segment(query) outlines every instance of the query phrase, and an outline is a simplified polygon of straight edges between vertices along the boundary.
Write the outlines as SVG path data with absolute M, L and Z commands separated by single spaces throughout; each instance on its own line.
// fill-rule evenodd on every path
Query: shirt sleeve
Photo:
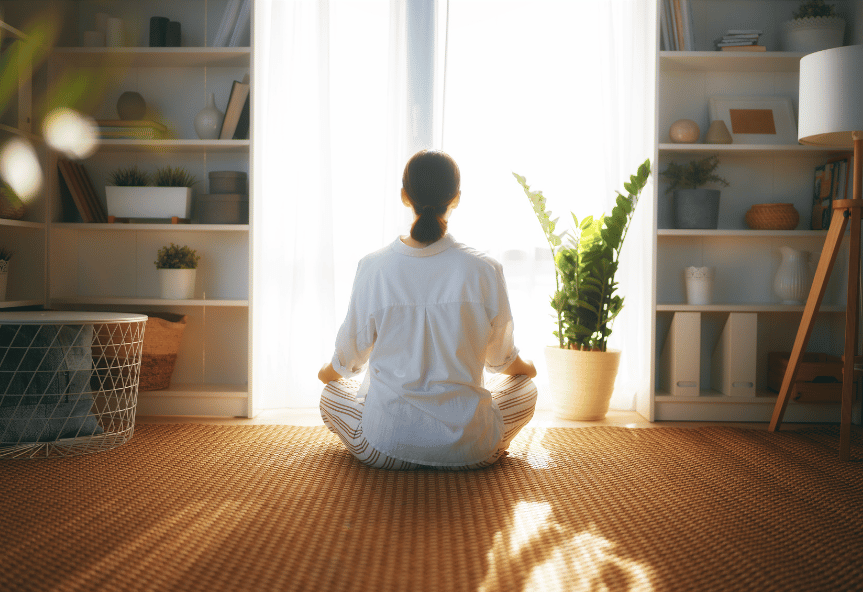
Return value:
M 508 294 L 502 268 L 497 268 L 496 281 L 496 293 L 497 307 L 496 314 L 491 320 L 491 331 L 487 348 L 485 366 L 488 371 L 494 373 L 499 373 L 508 368 L 518 356 L 519 352 L 514 343 L 514 324 L 509 301 Z
M 347 314 L 345 319 L 337 334 L 334 353 L 332 359 L 333 368 L 344 378 L 352 378 L 360 374 L 364 369 L 370 357 L 376 336 L 376 329 L 374 320 L 364 304 L 364 297 L 365 291 L 362 286 L 362 261 L 355 278 Z

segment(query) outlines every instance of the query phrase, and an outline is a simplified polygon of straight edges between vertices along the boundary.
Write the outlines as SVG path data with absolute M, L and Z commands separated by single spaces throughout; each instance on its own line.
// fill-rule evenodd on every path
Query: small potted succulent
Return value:
M 682 164 L 671 162 L 659 175 L 668 180 L 669 184 L 665 191 L 673 195 L 673 209 L 674 227 L 684 229 L 715 229 L 718 225 L 719 200 L 721 192 L 717 189 L 709 189 L 703 186 L 711 184 L 726 187 L 730 184 L 714 172 L 720 163 L 716 155 Z M 660 228 L 665 226 L 660 219 Z
M 5 300 L 7 285 L 9 266 L 9 261 L 13 254 L 13 252 L 4 247 L 0 247 L 0 301 Z
M 181 246 L 172 243 L 159 249 L 155 263 L 160 279 L 161 297 L 165 299 L 190 299 L 194 297 L 196 276 L 196 271 L 200 258 L 196 251 L 185 245 Z
M 546 200 L 540 191 L 532 191 L 522 176 L 514 175 L 526 194 L 546 237 L 555 263 L 556 290 L 550 301 L 557 317 L 556 345 L 546 347 L 545 353 L 555 414 L 561 418 L 579 420 L 601 420 L 607 413 L 619 365 L 621 351 L 606 348 L 614 320 L 623 308 L 623 298 L 615 293 L 617 285 L 615 277 L 623 244 L 640 195 L 651 173 L 650 160 L 639 166 L 637 171 L 624 186 L 627 195 L 619 193 L 610 215 L 601 215 L 598 219 L 588 216 L 579 221 L 573 213 L 574 231 L 555 234 L 557 220 L 551 220 L 551 212 L 545 209 Z
M 135 218 L 158 219 L 176 218 L 185 221 L 191 219 L 192 199 L 192 187 L 198 180 L 182 167 L 166 166 L 156 170 L 153 175 L 139 169 L 136 164 L 128 167 L 118 169 L 111 174 L 110 185 L 106 187 L 106 197 L 109 215 L 121 218 Z
M 834 5 L 826 4 L 824 0 L 803 0 L 793 15 L 793 19 L 783 22 L 781 32 L 782 48 L 786 51 L 809 53 L 842 46 L 844 38 L 845 22 L 836 12 Z

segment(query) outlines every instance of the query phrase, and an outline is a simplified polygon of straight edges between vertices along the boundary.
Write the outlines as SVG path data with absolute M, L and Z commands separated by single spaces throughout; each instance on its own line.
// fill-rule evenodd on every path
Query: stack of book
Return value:
M 745 29 L 732 29 L 727 31 L 723 37 L 715 41 L 716 49 L 722 51 L 766 51 L 766 46 L 758 45 L 758 41 L 762 32 L 761 30 Z
M 168 131 L 167 127 L 157 122 L 146 120 L 98 120 L 97 124 L 99 128 L 99 139 L 163 139 Z

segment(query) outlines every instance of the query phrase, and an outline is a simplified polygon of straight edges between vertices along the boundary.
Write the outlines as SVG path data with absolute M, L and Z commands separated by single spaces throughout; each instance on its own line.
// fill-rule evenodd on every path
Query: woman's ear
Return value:
M 460 190 L 459 192 L 456 196 L 452 201 L 450 205 L 450 209 L 455 209 L 458 205 L 460 202 Z
M 403 187 L 401 190 L 401 199 L 403 204 L 407 207 L 413 208 L 412 204 L 405 189 Z

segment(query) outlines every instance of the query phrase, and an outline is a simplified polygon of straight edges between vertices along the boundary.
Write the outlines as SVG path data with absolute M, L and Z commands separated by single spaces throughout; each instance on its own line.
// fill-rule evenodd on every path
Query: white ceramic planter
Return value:
M 0 301 L 4 301 L 5 299 L 7 287 L 9 262 L 8 260 L 0 260 Z
M 191 219 L 192 205 L 192 189 L 187 187 L 128 187 L 106 186 L 107 215 L 122 218 L 170 218 L 174 216 L 187 219 Z
M 788 20 L 783 23 L 781 33 L 782 47 L 785 51 L 809 53 L 843 46 L 845 21 L 838 17 L 808 17 L 808 18 Z
M 693 305 L 707 305 L 712 303 L 713 286 L 714 278 L 714 268 L 710 267 L 688 267 L 684 270 L 687 304 Z
M 620 350 L 609 350 L 605 352 L 570 350 L 549 346 L 545 350 L 549 381 L 549 385 L 553 400 L 553 408 L 556 416 L 563 419 L 578 420 L 599 420 L 605 417 L 613 392 L 621 354 Z
M 196 269 L 157 269 L 160 280 L 161 298 L 174 300 L 191 299 L 194 297 L 196 277 Z

